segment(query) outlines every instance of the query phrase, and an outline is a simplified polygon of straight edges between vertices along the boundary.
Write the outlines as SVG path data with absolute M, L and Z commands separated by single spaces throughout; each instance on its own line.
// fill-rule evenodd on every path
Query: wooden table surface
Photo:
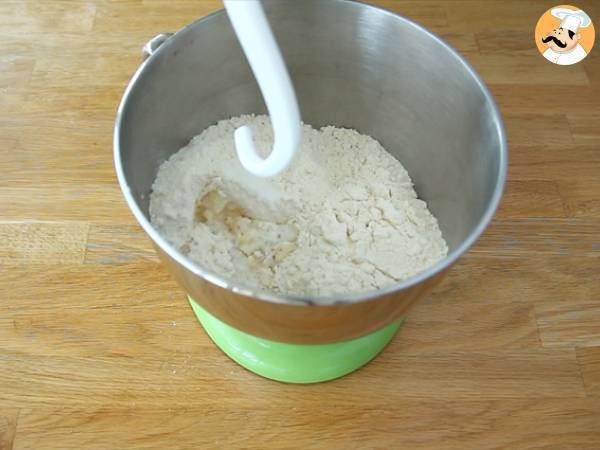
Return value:
M 112 159 L 112 130 L 116 107 L 128 79 L 140 62 L 140 46 L 155 33 L 175 30 L 221 6 L 217 0 L 57 0 L 47 1 L 1 0 L 0 13 L 0 287 L 0 449 L 172 449 L 176 448 L 339 449 L 600 449 L 600 42 L 583 63 L 565 68 L 545 62 L 534 47 L 533 32 L 537 19 L 552 1 L 376 1 L 419 22 L 442 35 L 471 61 L 493 91 L 505 118 L 511 152 L 509 178 L 503 204 L 484 237 L 453 269 L 443 284 L 416 307 L 392 344 L 374 362 L 341 380 L 313 386 L 286 385 L 259 378 L 233 363 L 211 343 L 191 312 L 182 291 L 159 264 L 149 242 L 127 208 L 116 181 Z M 577 0 L 577 5 L 587 11 L 600 27 L 600 2 Z

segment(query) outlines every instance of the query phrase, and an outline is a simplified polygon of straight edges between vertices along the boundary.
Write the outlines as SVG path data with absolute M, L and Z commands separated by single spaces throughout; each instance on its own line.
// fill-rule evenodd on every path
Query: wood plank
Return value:
M 173 353 L 184 352 L 193 354 L 213 345 L 198 332 L 196 321 L 190 310 L 183 293 L 176 289 L 170 293 L 164 288 L 150 296 L 129 297 L 115 296 L 108 288 L 106 302 L 90 303 L 90 296 L 47 298 L 37 306 L 20 297 L 12 299 L 21 306 L 0 308 L 0 346 L 5 350 L 18 352 L 22 355 L 106 357 L 115 356 L 143 356 L 169 359 Z M 401 340 L 401 350 L 404 354 L 417 355 L 469 350 L 480 351 L 539 348 L 540 344 L 532 306 L 518 302 L 511 304 L 489 305 L 476 298 L 471 299 L 456 295 L 434 294 L 426 298 L 411 311 L 397 339 Z M 90 284 L 94 280 L 90 270 Z
M 451 268 L 446 278 L 434 292 L 442 302 L 444 298 L 455 297 L 475 300 L 491 307 L 502 304 L 517 302 L 530 305 L 544 304 L 553 305 L 570 304 L 574 302 L 581 304 L 593 303 L 594 299 L 600 298 L 600 287 L 597 281 L 598 267 L 598 258 L 573 256 L 532 256 L 521 258 L 493 257 L 480 255 L 470 252 Z
M 594 177 L 579 178 L 574 172 L 568 180 L 561 180 L 557 185 L 567 213 L 569 217 L 588 218 L 600 218 L 600 176 Z
M 404 354 L 401 350 L 402 340 L 395 340 L 386 352 L 359 371 L 334 383 L 321 385 L 308 390 L 301 386 L 289 386 L 282 390 L 278 384 L 258 379 L 215 349 L 193 354 L 185 352 L 174 353 L 167 359 L 152 356 L 70 357 L 29 355 L 26 360 L 21 353 L 4 351 L 0 374 L 4 381 L 3 402 L 13 408 L 26 402 L 29 407 L 47 406 L 86 407 L 110 404 L 116 407 L 129 406 L 133 402 L 140 406 L 169 405 L 184 407 L 196 404 L 207 404 L 206 383 L 210 384 L 214 403 L 231 408 L 247 406 L 258 408 L 274 396 L 288 396 L 289 405 L 303 399 L 317 405 L 325 391 L 337 400 L 339 406 L 371 400 L 376 403 L 395 402 L 404 398 L 435 399 L 439 398 L 464 400 L 514 398 L 524 399 L 557 398 L 582 398 L 586 395 L 574 349 L 547 349 L 476 352 L 443 352 L 439 354 L 428 353 L 426 359 L 417 354 Z M 253 395 L 241 399 L 239 391 L 252 382 L 253 393 L 265 397 L 260 401 Z M 344 402 L 339 396 L 351 387 L 353 395 Z M 394 372 L 395 377 L 381 378 L 382 369 Z
M 34 49 L 36 48 L 30 40 L 24 39 L 22 35 L 14 33 L 15 29 L 11 34 L 8 27 L 0 27 L 0 31 L 3 38 L 0 42 L 0 61 L 9 61 L 15 58 L 32 57 Z M 6 8 L 9 4 L 6 2 L 2 2 L 2 8 Z M 1 20 L 7 20 L 4 16 Z M 9 20 L 14 20 L 11 17 Z
M 77 88 L 82 101 L 97 101 L 102 99 L 88 95 L 81 95 L 82 89 L 94 89 L 112 87 L 115 94 L 121 95 L 127 82 L 142 61 L 141 49 L 145 42 L 157 34 L 150 30 L 140 29 L 136 31 L 113 30 L 109 33 L 76 33 L 65 30 L 57 30 L 52 33 L 46 33 L 43 40 L 36 33 L 10 34 L 3 35 L 3 40 L 0 44 L 2 55 L 0 60 L 9 62 L 16 59 L 30 60 L 35 62 L 27 77 L 31 79 L 32 85 L 29 90 L 31 100 L 43 101 L 41 93 L 56 90 L 63 90 L 67 93 Z M 85 58 L 86 64 L 80 62 Z M 89 76 L 92 71 L 95 76 Z
M 158 262 L 158 258 L 149 238 L 140 226 L 136 225 L 101 225 L 93 224 L 90 228 L 86 247 L 85 264 L 120 264 L 143 260 Z
M 6 128 L 10 119 L 19 127 L 33 124 L 42 125 L 48 128 L 57 127 L 62 127 L 76 130 L 75 123 L 80 123 L 88 130 L 94 130 L 103 131 L 97 136 L 105 134 L 115 123 L 110 120 L 114 114 L 124 89 L 124 83 L 121 89 L 102 86 L 86 86 L 88 95 L 81 96 L 81 86 L 75 85 L 58 87 L 43 83 L 32 87 L 37 95 L 21 96 L 20 101 L 9 107 L 0 109 L 0 113 Z M 15 121 L 13 116 L 4 113 L 13 113 L 18 112 L 19 121 Z M 131 74 L 124 74 L 124 78 Z
M 85 32 L 91 30 L 96 10 L 95 2 L 86 0 L 74 2 L 66 0 L 54 0 L 50 2 L 45 2 L 14 0 L 3 0 L 0 4 L 0 29 L 9 30 L 13 33 L 41 33 L 54 32 L 59 29 L 63 31 L 76 32 Z
M 598 446 L 600 439 L 597 424 L 598 404 L 591 399 L 522 401 L 518 399 L 504 400 L 480 400 L 446 402 L 442 399 L 416 400 L 401 398 L 394 402 L 375 403 L 371 401 L 349 403 L 339 396 L 315 406 L 312 401 L 298 397 L 298 402 L 288 403 L 289 398 L 275 396 L 259 407 L 246 406 L 232 409 L 216 404 L 191 405 L 166 409 L 142 407 L 117 408 L 110 406 L 80 409 L 39 407 L 22 413 L 15 449 L 53 450 L 57 448 L 68 450 L 112 448 L 117 441 L 120 447 L 130 449 L 175 448 L 193 448 L 320 449 L 325 448 L 337 450 L 353 448 L 381 449 L 400 443 L 410 449 L 467 450 L 496 450 L 507 448 L 518 450 L 545 449 L 589 450 Z M 255 394 L 246 390 L 242 395 L 250 397 Z M 286 391 L 289 387 L 279 385 L 279 391 Z M 236 430 L 230 434 L 221 430 Z
M 112 87 L 121 92 L 129 79 L 142 62 L 141 49 L 144 43 L 152 36 L 149 31 L 141 36 L 113 32 L 90 35 L 70 34 L 54 34 L 51 41 L 45 44 L 49 57 L 38 58 L 31 76 L 32 88 L 36 90 L 50 87 L 55 88 L 69 88 L 76 84 L 82 89 L 104 87 Z M 86 64 L 81 63 L 82 58 L 86 59 Z M 119 51 L 114 50 L 118 47 Z
M 597 56 L 597 54 L 593 54 L 591 53 L 582 63 L 590 81 L 596 92 L 599 92 L 600 88 L 600 60 Z
M 450 27 L 457 30 L 467 28 L 474 32 L 480 32 L 492 30 L 504 30 L 531 31 L 529 38 L 533 40 L 533 29 L 539 18 L 546 10 L 548 6 L 534 2 L 526 2 L 518 0 L 507 0 L 502 2 L 490 1 L 483 2 L 476 0 L 457 0 L 447 3 L 448 18 Z
M 516 143 L 522 147 L 530 145 L 539 145 L 540 142 L 544 142 L 548 146 L 554 146 L 563 148 L 571 146 L 574 142 L 568 120 L 566 115 L 551 113 L 549 114 L 505 114 L 504 119 L 509 145 Z
M 14 138 L 4 136 L 0 136 L 0 145 L 6 152 L 11 151 L 16 149 L 18 145 L 18 140 Z M 0 178 L 1 181 L 3 179 L 1 178 Z
M 0 264 L 24 264 L 22 263 L 47 265 L 64 264 L 83 264 L 89 228 L 89 224 L 84 222 L 47 222 L 25 221 L 0 221 Z
M 441 33 L 441 37 L 449 43 L 449 44 L 466 57 L 471 57 L 469 56 L 479 51 L 475 37 L 474 33 Z
M 35 60 L 32 59 L 26 56 L 14 55 L 3 55 L 0 59 L 0 88 L 4 90 L 11 91 L 21 90 L 27 87 L 33 71 Z
M 587 75 L 582 65 L 561 66 L 561 70 L 552 70 L 547 60 L 540 55 L 524 54 L 510 54 L 471 55 L 468 59 L 487 83 L 494 84 L 549 85 L 586 86 L 590 85 Z
M 580 144 L 592 144 L 597 146 L 600 145 L 600 111 L 591 111 L 583 109 L 570 113 L 567 116 L 574 142 Z
M 445 6 L 445 2 L 441 1 L 430 1 L 426 2 L 395 0 L 379 0 L 376 2 L 368 2 L 371 3 L 376 3 L 377 6 L 391 10 L 420 24 L 428 28 L 431 28 L 440 32 L 447 30 L 448 24 L 447 12 Z M 458 32 L 464 32 L 464 30 L 458 30 Z
M 542 82 L 535 84 L 488 84 L 490 89 L 502 111 L 514 114 L 528 114 L 553 113 L 558 114 L 581 113 L 585 114 L 600 111 L 600 106 L 598 102 L 598 96 L 594 94 L 595 90 L 594 86 L 577 86 L 561 83 L 552 84 Z M 578 101 L 559 101 L 568 98 L 576 98 Z M 545 139 L 542 139 L 539 144 L 552 143 Z M 585 72 L 589 77 L 589 71 Z
M 47 356 L 100 358 L 122 357 L 131 358 L 144 357 L 170 361 L 174 355 L 183 353 L 190 358 L 203 358 L 203 354 L 217 355 L 214 345 L 203 333 L 187 303 L 184 294 L 180 293 L 170 304 L 149 299 L 140 298 L 148 301 L 129 304 L 124 301 L 113 306 L 95 305 L 76 307 L 72 304 L 66 304 L 62 311 L 53 306 L 52 299 L 44 299 L 39 308 L 15 309 L 3 309 L 0 319 L 0 343 L 4 351 L 18 352 L 22 357 Z
M 114 163 L 104 155 L 111 153 L 113 123 L 106 120 L 100 123 L 64 117 L 48 126 L 36 121 L 6 126 L 0 125 L 0 130 L 6 138 L 16 140 L 18 150 L 10 155 L 11 163 L 0 176 L 0 188 L 5 187 L 12 189 L 33 187 L 37 184 L 43 185 L 51 183 L 64 186 L 71 182 L 85 184 L 92 178 L 98 183 L 114 184 L 116 180 Z M 60 164 L 56 164 L 57 154 L 60 154 Z
M 584 383 L 586 390 L 590 396 L 595 397 L 596 402 L 600 395 L 600 346 L 595 347 L 585 347 L 577 348 L 576 353 L 578 362 L 581 368 Z
M 19 409 L 5 409 L 0 406 L 0 450 L 12 450 L 15 436 L 19 412 Z
M 98 4 L 93 27 L 94 33 L 99 34 L 106 31 L 111 32 L 116 29 L 123 32 L 145 30 L 155 35 L 162 32 L 175 32 L 192 22 L 217 10 L 222 8 L 222 3 L 211 0 L 183 1 L 168 2 L 152 1 L 143 2 L 138 0 L 129 0 L 116 2 L 103 2 Z
M 134 219 L 123 197 L 119 187 L 115 182 L 106 184 L 85 182 L 78 183 L 68 180 L 62 181 L 55 181 L 41 185 L 18 187 L 9 187 L 0 186 L 0 197 L 11 200 L 6 202 L 2 211 L 4 220 L 70 221 L 88 221 L 92 216 L 95 223 L 121 223 L 134 224 Z
M 574 178 L 572 174 L 576 172 L 578 180 L 593 180 L 600 176 L 600 153 L 597 146 L 591 145 L 574 145 L 566 147 L 542 146 L 518 146 L 510 147 L 510 179 L 518 181 L 538 180 L 557 181 L 565 181 L 569 182 Z
M 506 184 L 503 198 L 497 213 L 497 217 L 501 219 L 530 218 L 542 217 L 553 218 L 560 218 L 567 217 L 567 215 L 559 189 L 559 185 L 555 181 L 535 180 L 523 181 L 511 180 L 510 177 Z
M 467 298 L 457 295 L 432 294 L 421 301 L 408 313 L 406 320 L 396 338 L 399 350 L 406 354 L 421 354 L 449 352 L 462 350 L 481 351 L 530 348 L 539 348 L 540 342 L 532 307 L 518 302 L 498 305 L 491 305 L 481 302 L 476 298 Z
M 482 237 L 471 251 L 471 255 L 480 255 L 502 257 L 527 258 L 530 254 L 554 256 L 600 257 L 600 224 L 597 220 L 579 219 L 554 219 L 543 217 L 545 218 L 527 218 L 507 220 L 494 220 Z
M 541 304 L 535 306 L 535 313 L 542 343 L 545 347 L 600 346 L 600 305 L 597 301 L 597 296 L 596 301 L 586 302 L 579 302 L 575 299 L 560 305 L 552 304 Z M 596 258 L 596 263 L 600 274 L 600 258 Z M 596 277 L 597 289 L 600 292 L 600 282 Z
M 15 114 L 19 107 L 19 105 L 24 101 L 26 93 L 17 91 L 18 92 L 13 92 L 9 86 L 3 89 L 5 93 L 0 98 L 0 112 L 5 111 L 10 112 L 10 114 Z M 3 137 L 4 141 L 9 139 L 7 137 Z M 2 122 L 0 122 L 1 127 Z M 16 139 L 13 140 L 16 142 Z
M 88 265 L 45 266 L 42 271 L 34 266 L 9 266 L 0 271 L 0 296 L 11 310 L 48 308 L 60 312 L 70 308 L 86 310 L 92 308 L 117 308 L 121 306 L 146 305 L 171 305 L 175 302 L 181 302 L 183 291 L 159 263 L 147 261 L 134 264 L 108 265 Z
M 481 31 L 475 34 L 476 43 L 478 47 L 479 51 L 482 55 L 508 55 L 513 56 L 517 54 L 523 54 L 533 58 L 540 55 L 538 51 L 531 32 L 502 29 L 488 29 L 490 30 Z
M 9 267 L 0 272 L 0 298 L 6 299 L 11 308 L 21 309 L 54 308 L 61 311 L 67 308 L 94 308 L 142 304 L 169 305 L 182 300 L 182 291 L 159 263 L 143 261 L 135 263 L 115 265 L 90 265 L 59 267 L 45 267 L 43 271 L 29 270 L 25 267 Z M 434 292 L 440 302 L 449 299 L 467 299 L 490 306 L 514 303 L 533 305 L 539 303 L 558 304 L 576 301 L 583 304 L 590 302 L 600 294 L 600 288 L 594 276 L 598 273 L 598 258 L 583 258 L 579 256 L 545 256 L 522 258 L 493 257 L 469 253 L 450 269 L 450 273 Z M 48 296 L 48 285 L 51 289 L 53 302 L 39 302 Z M 64 281 L 56 284 L 57 278 Z

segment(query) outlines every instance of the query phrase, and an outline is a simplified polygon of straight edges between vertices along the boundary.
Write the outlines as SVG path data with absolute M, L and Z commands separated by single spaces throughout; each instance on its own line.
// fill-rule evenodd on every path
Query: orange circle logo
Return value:
M 590 17 L 582 10 L 576 7 L 568 5 L 559 5 L 548 10 L 540 17 L 535 30 L 535 42 L 540 53 L 550 62 L 560 65 L 571 65 L 583 60 L 592 49 L 595 37 L 595 29 Z

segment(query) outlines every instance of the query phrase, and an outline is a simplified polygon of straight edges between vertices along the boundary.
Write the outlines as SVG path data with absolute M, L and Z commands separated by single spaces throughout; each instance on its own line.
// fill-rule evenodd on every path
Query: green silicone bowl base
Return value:
M 361 367 L 372 359 L 390 342 L 402 323 L 402 318 L 368 335 L 347 341 L 324 344 L 292 344 L 273 341 L 257 337 L 238 330 L 214 317 L 196 303 L 193 299 L 189 298 L 190 303 L 198 319 L 207 333 L 219 348 L 238 364 L 263 377 L 287 383 L 313 383 L 326 381 L 341 377 Z

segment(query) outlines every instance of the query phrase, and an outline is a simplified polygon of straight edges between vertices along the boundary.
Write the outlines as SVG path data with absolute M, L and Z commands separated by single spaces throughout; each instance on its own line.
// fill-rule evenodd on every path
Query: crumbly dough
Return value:
M 302 142 L 296 158 L 285 172 L 273 178 L 265 179 L 252 176 L 242 168 L 236 156 L 233 139 L 234 130 L 241 125 L 251 125 L 255 143 L 265 157 L 272 147 L 272 131 L 268 117 L 246 115 L 226 120 L 208 128 L 160 166 L 150 199 L 150 214 L 153 225 L 176 247 L 195 263 L 229 279 L 277 293 L 301 294 L 313 296 L 372 290 L 415 275 L 445 257 L 447 248 L 437 222 L 423 201 L 418 199 L 410 178 L 404 167 L 375 140 L 353 130 L 328 127 L 317 130 L 304 124 Z

